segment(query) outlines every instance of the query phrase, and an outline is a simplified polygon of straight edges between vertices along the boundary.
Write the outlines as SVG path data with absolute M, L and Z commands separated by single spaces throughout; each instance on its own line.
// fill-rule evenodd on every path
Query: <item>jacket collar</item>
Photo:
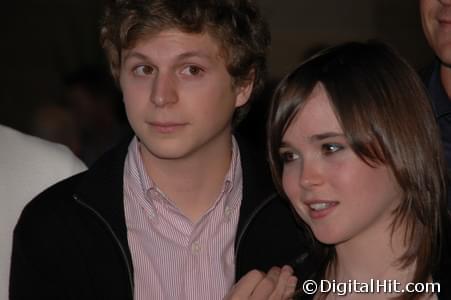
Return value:
M 86 173 L 86 175 L 76 191 L 78 198 L 97 212 L 107 221 L 123 245 L 128 245 L 127 238 L 127 232 L 123 200 L 123 178 L 125 157 L 128 151 L 128 147 L 132 137 L 129 137 L 116 147 L 102 156 Z M 240 236 L 250 218 L 257 208 L 261 206 L 275 191 L 264 155 L 263 149 L 257 150 L 252 148 L 252 146 L 240 136 L 235 136 L 238 143 L 241 159 L 241 163 L 243 175 L 243 196 L 238 224 L 237 237 Z M 127 254 L 131 262 L 131 256 L 128 250 Z
M 78 199 L 93 209 L 103 218 L 107 221 L 118 238 L 122 245 L 128 245 L 127 238 L 127 230 L 125 222 L 125 215 L 123 201 L 123 175 L 125 158 L 127 154 L 129 144 L 132 137 L 130 136 L 113 149 L 107 152 L 97 161 L 90 167 L 85 176 L 76 190 Z M 127 246 L 126 250 L 129 261 L 131 261 L 131 255 Z
M 264 149 L 254 149 L 246 140 L 239 136 L 236 136 L 240 151 L 241 161 L 243 176 L 243 198 L 241 206 L 237 232 L 237 237 L 241 235 L 242 231 L 245 229 L 245 225 L 249 220 L 256 209 L 265 203 L 267 199 L 274 195 L 275 190 L 264 153 Z

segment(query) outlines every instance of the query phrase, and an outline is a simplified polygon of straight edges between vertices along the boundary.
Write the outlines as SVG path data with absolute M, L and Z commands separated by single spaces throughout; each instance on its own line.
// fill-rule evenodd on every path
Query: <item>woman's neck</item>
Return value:
M 404 268 L 399 260 L 407 249 L 407 245 L 404 242 L 405 231 L 402 229 L 397 229 L 392 236 L 390 228 L 382 230 L 377 230 L 337 245 L 335 246 L 337 252 L 336 261 L 333 267 L 331 267 L 329 273 L 330 277 L 339 281 L 355 280 L 363 282 L 368 282 L 372 279 L 379 280 L 396 280 L 403 282 L 413 279 L 414 265 Z

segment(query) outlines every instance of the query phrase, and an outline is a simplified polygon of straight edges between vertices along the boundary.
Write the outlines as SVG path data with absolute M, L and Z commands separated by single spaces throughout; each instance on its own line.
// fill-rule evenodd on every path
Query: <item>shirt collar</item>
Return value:
M 232 137 L 232 157 L 230 167 L 225 177 L 223 189 L 223 193 L 229 194 L 231 196 L 226 197 L 226 207 L 235 208 L 241 201 L 242 195 L 242 186 L 243 178 L 241 164 L 241 159 L 238 144 L 235 138 L 236 137 Z
M 140 143 L 135 135 L 132 141 L 129 148 L 129 152 L 131 157 L 131 169 L 137 173 L 139 182 L 142 190 L 143 194 L 147 194 L 148 190 L 155 188 L 155 185 L 148 175 L 147 175 L 140 151 Z
M 243 181 L 239 147 L 235 137 L 232 136 L 232 157 L 229 169 L 225 176 L 223 186 L 220 195 L 216 201 L 217 202 L 222 199 L 225 199 L 224 204 L 224 209 L 229 210 L 234 208 L 241 202 L 242 186 L 242 179 Z M 132 172 L 137 174 L 137 176 L 143 194 L 147 196 L 150 191 L 156 191 L 166 199 L 168 199 L 161 190 L 160 191 L 154 182 L 146 172 L 143 160 L 140 151 L 140 143 L 135 135 L 129 146 L 130 162 L 130 168 Z M 217 206 L 216 202 L 213 206 Z

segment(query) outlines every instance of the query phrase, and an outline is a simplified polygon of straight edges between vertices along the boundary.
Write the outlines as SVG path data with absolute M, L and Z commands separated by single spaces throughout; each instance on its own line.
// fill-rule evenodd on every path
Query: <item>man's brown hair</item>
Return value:
M 119 0 L 111 2 L 107 7 L 101 28 L 101 44 L 105 51 L 114 78 L 118 81 L 123 50 L 132 48 L 139 41 L 153 34 L 169 29 L 177 29 L 187 33 L 208 33 L 219 42 L 226 64 L 229 73 L 233 79 L 233 83 L 238 86 L 253 80 L 253 89 L 252 98 L 261 91 L 266 75 L 266 53 L 270 43 L 270 36 L 268 28 L 254 1 L 249 0 Z M 247 104 L 237 110 L 234 119 L 235 124 L 242 119 L 249 108 L 250 100 Z

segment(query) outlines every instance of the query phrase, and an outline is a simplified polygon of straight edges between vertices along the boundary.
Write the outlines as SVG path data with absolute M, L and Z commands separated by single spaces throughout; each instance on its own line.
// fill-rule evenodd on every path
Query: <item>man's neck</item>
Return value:
M 193 222 L 197 222 L 201 217 L 213 204 L 219 195 L 224 182 L 225 177 L 230 167 L 232 156 L 232 137 L 215 143 L 211 147 L 207 147 L 183 158 L 170 160 L 166 159 L 160 159 L 153 157 L 143 156 L 144 165 L 148 174 L 159 188 L 182 212 L 187 217 Z
M 440 74 L 441 82 L 444 88 L 445 92 L 450 100 L 451 100 L 451 67 L 447 66 L 446 66 L 442 64 L 440 70 Z

